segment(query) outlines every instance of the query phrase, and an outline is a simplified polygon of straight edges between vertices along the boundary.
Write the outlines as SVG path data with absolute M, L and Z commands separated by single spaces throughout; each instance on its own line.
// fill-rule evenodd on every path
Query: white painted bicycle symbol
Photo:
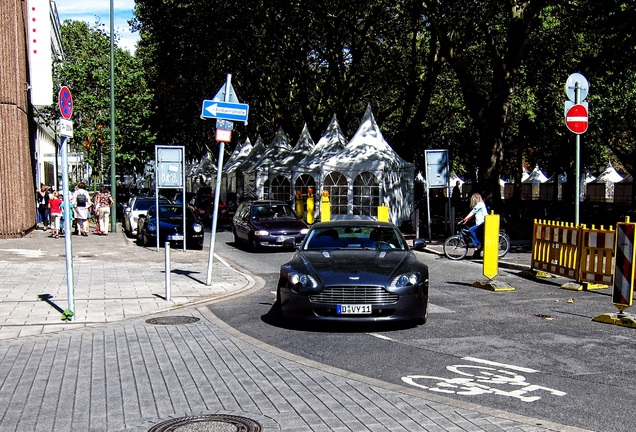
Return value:
M 517 372 L 537 373 L 538 371 L 532 369 L 498 363 L 470 357 L 461 359 L 488 365 L 489 366 L 471 365 L 452 365 L 445 367 L 449 371 L 461 376 L 459 377 L 448 378 L 424 375 L 411 375 L 402 377 L 402 381 L 413 386 L 434 392 L 470 396 L 486 394 L 491 394 L 516 398 L 524 402 L 533 402 L 542 398 L 536 394 L 529 396 L 528 394 L 540 391 L 544 391 L 556 396 L 564 396 L 568 393 L 546 387 L 528 383 L 525 377 Z M 435 385 L 426 385 L 422 383 L 430 380 L 436 381 Z

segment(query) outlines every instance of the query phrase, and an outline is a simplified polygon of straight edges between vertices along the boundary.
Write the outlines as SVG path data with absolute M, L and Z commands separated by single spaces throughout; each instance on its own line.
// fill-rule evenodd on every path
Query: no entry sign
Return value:
M 566 114 L 566 124 L 569 130 L 576 134 L 581 134 L 587 131 L 588 125 L 588 114 L 587 110 L 585 106 L 581 104 L 576 104 L 569 108 Z

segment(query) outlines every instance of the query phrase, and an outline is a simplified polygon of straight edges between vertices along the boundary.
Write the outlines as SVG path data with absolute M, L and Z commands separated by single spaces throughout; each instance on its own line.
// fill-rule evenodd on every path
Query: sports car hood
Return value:
M 275 231 L 298 232 L 307 227 L 302 221 L 294 218 L 279 218 L 275 219 L 273 218 L 271 219 L 265 219 L 253 220 L 252 223 L 255 229 L 260 230 Z
M 321 278 L 323 282 L 329 285 L 374 284 L 383 284 L 393 277 L 398 269 L 402 266 L 404 262 L 410 259 L 411 255 L 408 251 L 362 250 L 349 251 L 345 250 L 334 250 L 330 251 L 302 251 L 301 258 L 307 268 Z

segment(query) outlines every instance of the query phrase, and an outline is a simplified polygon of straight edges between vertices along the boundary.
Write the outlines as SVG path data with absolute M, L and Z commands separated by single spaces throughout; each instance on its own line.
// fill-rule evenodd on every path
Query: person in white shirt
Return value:
M 470 200 L 471 211 L 462 221 L 464 224 L 474 216 L 475 218 L 475 225 L 469 229 L 472 241 L 476 248 L 476 253 L 479 253 L 483 247 L 479 239 L 478 232 L 485 220 L 485 217 L 488 212 L 487 208 L 480 194 L 478 193 L 473 193 Z
M 79 234 L 82 236 L 88 236 L 89 230 L 89 224 L 88 220 L 90 216 L 89 211 L 92 204 L 89 193 L 86 189 L 86 186 L 84 182 L 80 182 L 76 190 L 72 193 L 71 202 L 75 210 L 75 216 Z

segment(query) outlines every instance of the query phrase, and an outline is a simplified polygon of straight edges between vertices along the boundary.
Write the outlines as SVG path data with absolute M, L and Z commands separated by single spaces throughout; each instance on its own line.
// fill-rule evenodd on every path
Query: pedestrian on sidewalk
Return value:
M 84 182 L 79 182 L 77 188 L 70 199 L 75 209 L 75 217 L 79 235 L 84 236 L 88 236 L 89 230 L 89 224 L 88 220 L 90 216 L 89 212 L 92 205 L 91 199 Z
M 36 200 L 38 213 L 39 215 L 45 231 L 48 230 L 50 224 L 49 215 L 49 201 L 50 197 L 47 186 L 43 183 L 41 183 L 40 189 L 36 190 Z
M 94 198 L 97 220 L 97 234 L 108 235 L 110 218 L 111 208 L 114 202 L 113 198 L 109 190 L 106 186 L 103 186 L 98 194 L 96 194 Z
M 62 217 L 62 210 L 61 206 L 63 202 L 59 194 L 56 190 L 52 195 L 52 196 L 49 200 L 49 208 L 50 212 L 51 222 L 52 237 L 57 238 L 59 237 L 61 217 Z

